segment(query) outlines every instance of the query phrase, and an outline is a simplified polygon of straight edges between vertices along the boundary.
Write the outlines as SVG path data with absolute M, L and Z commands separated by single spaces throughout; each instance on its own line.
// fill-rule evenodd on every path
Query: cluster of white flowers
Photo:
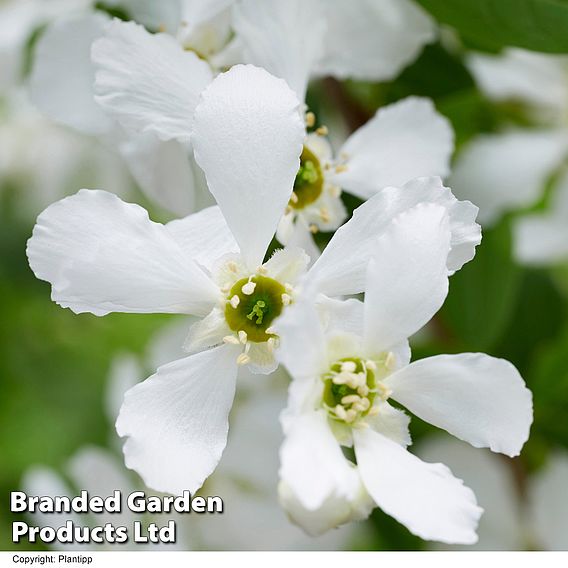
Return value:
M 35 276 L 52 284 L 52 300 L 76 312 L 103 316 L 111 312 L 192 314 L 196 318 L 183 345 L 187 356 L 159 367 L 154 375 L 127 391 L 115 426 L 124 444 L 125 465 L 139 473 L 149 488 L 166 492 L 197 491 L 218 465 L 225 448 L 239 369 L 250 371 L 262 382 L 282 364 L 291 376 L 288 405 L 280 416 L 285 440 L 280 449 L 279 500 L 291 519 L 312 536 L 368 515 L 376 505 L 421 538 L 451 543 L 473 544 L 481 511 L 472 492 L 443 465 L 423 462 L 405 449 L 411 444 L 407 415 L 391 401 L 473 445 L 514 457 L 527 439 L 532 418 L 532 399 L 519 373 L 509 362 L 482 354 L 442 355 L 410 363 L 409 337 L 430 321 L 446 299 L 450 276 L 473 258 L 481 237 L 476 205 L 458 200 L 444 184 L 453 147 L 453 130 L 428 99 L 410 98 L 384 108 L 346 140 L 334 157 L 324 126 L 311 131 L 317 120 L 303 102 L 310 77 L 327 75 L 382 80 L 394 77 L 435 35 L 432 21 L 409 0 L 305 1 L 221 0 L 205 2 L 162 3 L 160 14 L 146 13 L 145 27 L 87 11 L 49 26 L 39 42 L 30 88 L 36 104 L 55 120 L 101 137 L 124 158 L 149 197 L 179 215 L 191 214 L 165 224 L 152 222 L 143 208 L 102 190 L 83 190 L 48 207 L 39 217 L 26 251 Z M 340 196 L 343 189 L 365 200 L 349 218 Z M 321 254 L 311 236 L 318 231 L 336 231 Z M 275 234 L 281 246 L 268 256 Z M 211 196 L 203 197 L 202 175 Z M 248 413 L 261 412 L 249 404 Z

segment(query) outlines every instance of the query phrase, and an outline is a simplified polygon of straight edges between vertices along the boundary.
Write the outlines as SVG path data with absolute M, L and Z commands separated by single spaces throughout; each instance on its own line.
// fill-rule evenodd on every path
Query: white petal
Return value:
M 526 130 L 479 136 L 467 145 L 459 155 L 449 182 L 457 197 L 471 200 L 480 208 L 479 219 L 484 224 L 494 223 L 505 212 L 528 206 L 538 199 L 544 190 L 544 185 L 547 179 L 560 164 L 568 151 L 568 135 L 562 131 L 530 131 Z
M 374 416 L 367 416 L 365 420 L 373 430 L 390 439 L 401 446 L 406 447 L 412 443 L 409 430 L 410 417 L 402 411 L 395 408 L 387 402 L 381 402 L 377 405 L 378 413 Z
M 438 113 L 429 99 L 410 97 L 401 101 L 380 109 L 372 119 L 350 136 L 341 149 L 340 154 L 347 154 L 347 170 L 333 177 L 333 182 L 345 189 L 363 198 L 368 198 L 382 188 L 388 186 L 399 186 L 414 178 L 424 176 L 435 176 L 446 177 L 449 173 L 449 162 L 453 149 L 453 131 L 447 119 Z
M 353 294 L 364 292 L 367 265 L 376 247 L 377 239 L 387 228 L 394 217 L 420 203 L 435 203 L 447 209 L 450 218 L 451 240 L 451 249 L 448 259 L 448 270 L 454 271 L 473 258 L 475 250 L 481 239 L 480 228 L 475 222 L 477 208 L 468 202 L 461 202 L 456 199 L 448 188 L 444 188 L 439 178 L 418 178 L 407 183 L 400 188 L 389 187 L 382 190 L 355 210 L 352 219 L 338 229 L 318 260 L 308 273 L 313 286 L 318 286 L 321 292 L 331 296 Z
M 123 157 L 127 163 L 132 174 L 144 194 L 166 210 L 179 216 L 184 216 L 195 210 L 195 181 L 187 149 L 175 140 L 163 142 L 158 137 L 151 133 L 130 137 L 120 148 Z
M 359 470 L 367 489 L 380 508 L 405 526 L 414 534 L 426 540 L 436 540 L 448 543 L 473 544 L 478 539 L 475 531 L 482 510 L 477 506 L 473 492 L 463 485 L 462 481 L 454 477 L 449 469 L 441 464 L 430 464 L 422 461 L 408 452 L 400 445 L 370 429 L 354 430 L 355 449 Z
M 542 470 L 536 474 L 530 496 L 530 502 L 534 516 L 535 530 L 540 543 L 548 550 L 566 550 L 566 536 L 568 529 L 568 501 L 566 491 L 566 485 L 568 478 L 568 457 L 565 452 L 559 452 L 552 455 Z
M 280 346 L 276 354 L 279 361 L 285 365 L 289 373 L 294 377 L 299 379 L 317 376 L 327 368 L 326 349 L 324 335 L 313 300 L 309 295 L 306 294 L 287 308 L 282 316 L 278 318 L 273 326 L 280 337 Z
M 358 517 L 355 504 L 364 492 L 357 469 L 344 456 L 328 425 L 325 412 L 312 412 L 297 416 L 288 426 L 285 440 L 280 451 L 281 462 L 280 473 L 281 485 L 280 496 L 281 502 L 292 516 L 292 520 L 301 526 L 311 535 L 321 534 L 328 529 Z M 308 514 L 302 514 L 304 509 Z
M 469 56 L 467 63 L 481 89 L 493 100 L 501 101 L 506 100 L 525 101 L 539 107 L 550 108 L 560 114 L 565 111 L 568 105 L 568 84 L 566 80 L 566 61 L 564 57 L 537 53 L 519 49 L 509 49 L 498 55 L 473 54 Z
M 288 0 L 284 2 L 277 0 L 245 0 L 236 4 L 233 10 L 233 25 L 243 46 L 245 61 L 264 68 L 275 76 L 285 79 L 301 101 L 304 99 L 311 72 L 323 51 L 323 41 L 326 28 L 323 7 L 318 0 Z
M 217 299 L 217 287 L 180 247 L 165 226 L 149 220 L 147 212 L 137 205 L 125 203 L 113 194 L 98 190 L 81 190 L 78 194 L 64 199 L 50 206 L 39 216 L 27 249 L 30 265 L 37 277 L 52 283 L 52 299 L 63 307 L 70 307 L 75 313 L 90 312 L 100 316 L 115 311 L 145 313 L 191 313 L 202 315 L 208 313 Z
M 563 261 L 568 257 L 568 219 L 546 214 L 536 214 L 522 217 L 514 221 L 514 253 L 519 262 L 529 265 L 538 266 L 543 266 Z
M 129 437 L 124 446 L 126 465 L 141 475 L 146 485 L 158 491 L 179 494 L 184 490 L 195 493 L 215 468 L 226 444 L 228 429 L 228 415 L 233 402 L 237 371 L 235 347 L 222 346 L 171 363 L 159 368 L 155 375 L 128 391 L 116 424 L 118 435 Z
M 223 256 L 230 253 L 236 253 L 240 250 L 218 206 L 212 206 L 181 219 L 172 221 L 165 226 L 179 245 L 188 255 L 201 265 L 211 270 L 215 262 Z
M 287 247 L 283 249 L 278 249 L 264 265 L 268 276 L 281 282 L 293 284 L 303 275 L 309 262 L 309 258 L 301 248 L 295 247 Z
M 275 78 L 265 71 L 256 67 L 239 65 L 218 76 L 203 94 L 195 114 L 194 144 L 196 161 L 205 172 L 210 191 L 215 197 L 232 231 L 251 270 L 255 270 L 262 260 L 290 197 L 299 162 L 305 128 L 298 112 L 299 101 L 283 81 Z
M 115 421 L 123 401 L 125 392 L 131 388 L 141 380 L 143 376 L 142 366 L 136 357 L 129 354 L 123 353 L 114 357 L 111 363 L 105 395 L 105 409 L 108 417 L 111 422 Z
M 92 59 L 97 69 L 95 88 L 97 102 L 131 132 L 153 132 L 162 140 L 177 139 L 188 144 L 193 124 L 193 114 L 201 91 L 210 83 L 212 76 L 209 66 L 192 52 L 185 52 L 173 37 L 163 34 L 150 34 L 143 27 L 133 23 L 114 20 L 107 27 L 105 35 L 93 44 Z
M 227 324 L 224 314 L 224 310 L 216 306 L 206 317 L 197 321 L 191 325 L 189 332 L 183 344 L 184 351 L 192 353 L 200 351 L 204 349 L 218 345 L 222 343 L 225 336 L 234 334 Z
M 435 436 L 428 436 L 425 442 L 420 443 L 416 450 L 420 458 L 428 462 L 441 462 L 448 465 L 454 473 L 472 488 L 484 513 L 480 520 L 478 531 L 479 540 L 473 548 L 477 550 L 520 550 L 524 548 L 522 529 L 522 520 L 519 515 L 516 489 L 513 479 L 513 470 L 507 461 L 487 450 L 476 449 L 450 436 L 441 433 Z M 467 550 L 470 546 L 459 548 Z
M 154 0 L 117 0 L 113 0 L 128 13 L 131 19 L 154 31 L 159 30 L 174 34 L 179 26 L 181 15 L 180 4 L 180 0 L 161 0 L 157 2 Z M 210 4 L 212 0 L 209 0 L 206 4 Z
M 316 307 L 323 327 L 328 334 L 337 331 L 355 335 L 363 337 L 364 310 L 364 305 L 362 301 L 354 298 L 350 298 L 346 300 L 337 300 L 320 294 L 317 299 Z
M 503 453 L 512 457 L 519 454 L 523 445 L 528 438 L 530 426 L 533 420 L 532 397 L 517 369 L 508 361 L 483 354 L 440 355 L 416 361 L 388 377 L 385 382 L 392 390 L 392 397 L 422 419 L 451 433 L 476 447 L 488 447 L 493 451 Z
M 97 104 L 94 99 L 94 90 L 95 70 L 90 59 L 90 53 L 92 42 L 101 36 L 108 19 L 99 12 L 56 21 L 50 25 L 41 36 L 34 50 L 35 55 L 33 68 L 29 80 L 30 96 L 35 105 L 45 114 L 54 120 L 88 134 L 102 134 L 112 129 L 112 121 Z
M 515 220 L 513 225 L 514 235 L 514 252 L 516 257 L 520 262 L 533 265 L 545 265 L 561 261 L 568 257 L 568 172 L 564 170 L 552 189 L 553 193 L 549 210 L 545 213 L 539 213 L 523 216 Z
M 113 454 L 107 450 L 93 446 L 85 446 L 75 453 L 66 465 L 67 473 L 75 487 L 85 490 L 92 496 L 98 496 L 107 497 L 117 490 L 121 492 L 123 499 L 136 489 L 121 461 Z M 107 523 L 115 523 L 115 526 L 130 524 L 138 518 L 128 507 L 123 507 L 120 513 L 111 512 L 104 512 L 96 514 L 96 518 L 99 524 L 103 526 Z
M 380 353 L 407 339 L 425 325 L 441 307 L 448 293 L 448 278 L 447 261 L 450 248 L 451 233 L 446 209 L 438 204 L 422 203 L 396 217 L 390 226 L 378 240 L 376 249 L 368 265 L 365 301 L 365 350 L 370 355 Z
M 342 79 L 350 77 L 362 80 L 383 81 L 392 79 L 418 56 L 424 45 L 433 41 L 436 35 L 433 21 L 419 6 L 408 0 L 352 0 L 348 2 L 341 0 L 325 0 L 328 25 L 326 37 L 326 51 L 317 68 L 318 73 L 322 75 L 332 75 Z
M 236 0 L 181 0 L 182 15 L 182 19 L 186 21 L 191 26 L 197 26 L 209 20 L 232 5 Z
M 303 249 L 310 259 L 308 266 L 311 266 L 321 254 L 319 249 L 314 241 L 308 225 L 303 218 L 302 215 L 298 215 L 293 223 L 294 213 L 288 215 L 284 215 L 281 219 L 276 236 L 279 242 L 288 247 L 297 247 Z

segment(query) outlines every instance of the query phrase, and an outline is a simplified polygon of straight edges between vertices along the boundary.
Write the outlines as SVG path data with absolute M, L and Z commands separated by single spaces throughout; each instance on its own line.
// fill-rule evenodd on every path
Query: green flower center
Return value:
M 290 201 L 289 206 L 295 209 L 302 209 L 316 201 L 322 192 L 323 186 L 323 176 L 320 163 L 316 155 L 304 145 L 300 160 L 300 167 L 296 175 L 294 183 L 294 192 Z
M 349 424 L 353 424 L 363 417 L 367 415 L 373 406 L 377 390 L 377 383 L 375 375 L 376 365 L 371 361 L 366 361 L 357 357 L 341 359 L 335 362 L 321 378 L 324 382 L 323 405 L 328 411 L 329 416 L 334 420 Z
M 233 285 L 228 295 L 225 310 L 225 317 L 230 329 L 236 332 L 242 331 L 246 332 L 248 340 L 254 342 L 265 342 L 275 335 L 266 332 L 273 321 L 280 315 L 285 304 L 285 300 L 289 298 L 283 285 L 274 279 L 260 275 L 256 275 L 250 278 L 242 278 Z

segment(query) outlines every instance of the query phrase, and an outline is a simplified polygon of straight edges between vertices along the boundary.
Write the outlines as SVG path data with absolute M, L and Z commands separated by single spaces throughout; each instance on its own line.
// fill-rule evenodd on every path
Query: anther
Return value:
M 341 402 L 344 405 L 356 403 L 360 401 L 362 399 L 357 395 L 349 395 L 342 397 Z
M 245 344 L 247 343 L 248 337 L 246 331 L 242 330 L 239 330 L 238 333 L 238 338 L 240 342 L 240 343 Z
M 281 298 L 283 306 L 287 306 L 290 305 L 291 301 L 291 297 L 289 294 L 285 293 L 284 292 L 281 296 Z
M 324 223 L 326 223 L 330 221 L 330 215 L 328 209 L 324 207 L 321 207 L 319 211 L 319 215 L 321 219 Z
M 235 309 L 237 308 L 240 302 L 240 299 L 238 295 L 234 295 L 230 300 L 229 302 L 231 306 Z
M 251 281 L 249 281 L 244 285 L 243 285 L 241 290 L 243 294 L 247 295 L 251 295 L 253 294 L 257 284 Z
M 290 200 L 293 203 L 298 203 L 299 199 L 297 194 L 293 191 L 291 195 Z
M 331 197 L 336 198 L 338 198 L 339 197 L 341 193 L 341 189 L 339 186 L 331 185 L 330 187 L 329 185 L 328 191 Z
M 251 360 L 250 356 L 244 353 L 241 353 L 237 358 L 237 364 L 242 366 L 248 364 Z
M 360 396 L 365 397 L 369 394 L 369 389 L 367 385 L 366 384 L 358 387 L 357 391 Z
M 334 410 L 335 413 L 337 417 L 343 420 L 347 420 L 347 413 L 344 407 L 340 405 L 337 405 Z
M 328 133 L 329 132 L 327 127 L 323 125 L 316 129 L 316 134 L 320 135 L 321 136 L 326 136 Z
M 268 271 L 267 270 L 265 266 L 261 265 L 257 268 L 256 272 L 260 275 L 266 275 Z
M 314 224 L 310 224 L 309 227 L 309 231 L 313 234 L 317 234 L 319 231 L 318 226 Z
M 233 261 L 229 261 L 227 264 L 227 266 L 228 270 L 234 273 L 236 273 L 238 269 L 237 263 Z
M 343 164 L 340 164 L 335 166 L 335 173 L 342 173 L 348 170 L 348 169 L 347 165 Z
M 367 360 L 366 359 L 365 364 L 366 369 L 373 371 L 377 369 L 377 366 L 375 362 L 371 360 Z
M 292 285 L 289 283 L 285 283 L 284 286 L 285 289 L 288 294 L 289 294 L 293 293 L 294 289 Z
M 274 327 L 270 327 L 266 329 L 265 332 L 268 335 L 276 335 Z
M 356 371 L 356 363 L 352 361 L 346 361 L 341 364 L 341 371 L 343 372 L 347 372 L 352 373 Z
M 276 347 L 276 339 L 273 337 L 272 337 L 267 340 L 267 348 L 269 352 L 273 352 Z
M 369 411 L 367 415 L 370 416 L 374 416 L 378 415 L 380 411 L 379 408 L 380 407 L 374 406 Z
M 236 337 L 232 335 L 228 335 L 228 336 L 223 337 L 223 342 L 227 344 L 238 345 L 239 343 L 239 339 Z
M 305 122 L 307 127 L 310 128 L 314 126 L 315 124 L 316 118 L 314 113 L 310 111 L 305 114 Z

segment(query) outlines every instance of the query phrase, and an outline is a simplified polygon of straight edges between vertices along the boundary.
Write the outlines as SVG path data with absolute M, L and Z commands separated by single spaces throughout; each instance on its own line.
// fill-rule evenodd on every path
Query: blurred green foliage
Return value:
M 454 27 L 470 47 L 495 51 L 505 46 L 516 46 L 537 51 L 556 53 L 568 53 L 568 2 L 563 0 L 417 0 L 425 8 L 440 22 Z

